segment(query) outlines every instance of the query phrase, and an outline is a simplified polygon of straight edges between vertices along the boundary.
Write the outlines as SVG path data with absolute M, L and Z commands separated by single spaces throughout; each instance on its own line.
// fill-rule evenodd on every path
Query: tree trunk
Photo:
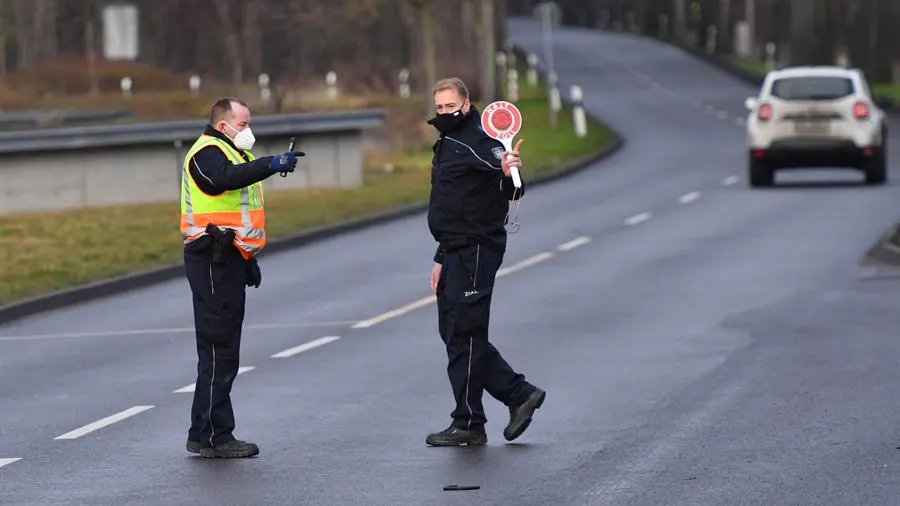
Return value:
M 494 17 L 494 9 L 493 0 L 480 0 L 481 6 L 481 31 L 483 66 L 483 77 L 481 101 L 486 104 L 494 100 L 497 95 L 497 67 L 495 58 L 497 53 Z
M 86 16 L 85 35 L 85 44 L 87 60 L 89 87 L 89 92 L 91 96 L 95 97 L 100 95 L 97 67 L 97 52 L 96 47 L 95 22 L 94 11 L 89 6 L 89 11 Z
M 790 17 L 791 23 L 791 36 L 790 65 L 805 65 L 818 63 L 816 56 L 815 25 L 816 15 L 816 6 L 813 0 L 792 0 Z
M 431 91 L 433 84 L 437 81 L 436 68 L 436 50 L 434 38 L 433 15 L 433 2 L 429 1 L 424 1 L 419 8 L 420 28 L 422 36 L 423 48 L 423 57 L 425 80 L 424 87 L 425 93 L 425 105 L 427 117 L 431 116 L 434 112 L 433 101 Z
M 246 0 L 244 4 L 242 39 L 244 50 L 244 57 L 242 61 L 247 70 L 255 79 L 262 71 L 261 65 L 262 59 L 262 34 L 263 28 L 260 22 L 260 0 Z M 243 81 L 243 75 L 241 75 L 239 80 Z
M 243 82 L 243 63 L 239 45 L 239 33 L 231 17 L 230 3 L 226 0 L 216 0 L 215 5 L 218 16 L 219 24 L 225 32 L 225 43 L 230 62 L 232 82 L 236 87 Z
M 54 45 L 56 39 L 55 34 L 55 0 L 18 0 L 15 9 L 19 68 L 35 64 L 44 59 L 55 56 Z
M 5 4 L 5 0 L 0 0 L 0 76 L 4 76 L 7 74 L 7 70 L 6 49 L 7 51 L 6 41 L 9 31 L 9 25 L 6 18 Z
M 686 38 L 686 22 L 687 8 L 685 0 L 673 0 L 673 15 L 671 20 L 672 28 L 673 28 L 672 33 L 676 41 L 680 43 L 684 43 Z

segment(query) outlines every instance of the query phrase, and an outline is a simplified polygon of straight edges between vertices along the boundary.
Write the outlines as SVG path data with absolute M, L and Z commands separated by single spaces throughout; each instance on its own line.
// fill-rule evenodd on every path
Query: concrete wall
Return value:
M 202 123 L 189 134 L 172 132 L 177 140 L 148 139 L 144 142 L 102 144 L 98 139 L 78 149 L 46 150 L 30 144 L 27 149 L 16 150 L 9 147 L 14 139 L 0 139 L 0 215 L 26 211 L 56 210 L 127 203 L 177 201 L 180 197 L 181 170 L 184 154 L 202 130 Z M 299 159 L 295 172 L 282 179 L 277 173 L 264 182 L 267 191 L 313 187 L 353 187 L 361 185 L 363 175 L 362 126 L 356 129 L 345 126 L 320 133 L 313 132 L 311 127 L 269 126 L 254 117 L 254 133 L 258 139 L 252 151 L 258 157 L 286 151 L 292 136 L 297 138 L 296 149 L 308 155 Z

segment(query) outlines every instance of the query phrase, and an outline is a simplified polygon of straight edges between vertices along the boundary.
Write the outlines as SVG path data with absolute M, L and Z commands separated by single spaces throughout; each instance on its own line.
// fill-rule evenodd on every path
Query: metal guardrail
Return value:
M 13 131 L 54 128 L 69 126 L 85 126 L 111 122 L 132 116 L 132 111 L 129 107 L 97 110 L 63 109 L 23 110 L 0 111 L 0 131 Z
M 0 132 L 0 154 L 58 151 L 170 143 L 191 141 L 201 134 L 208 123 L 205 119 L 175 121 L 132 123 L 9 132 Z M 365 109 L 319 113 L 308 113 L 253 116 L 252 128 L 257 138 L 286 135 L 321 134 L 358 130 L 378 126 L 383 123 L 386 116 L 386 109 Z

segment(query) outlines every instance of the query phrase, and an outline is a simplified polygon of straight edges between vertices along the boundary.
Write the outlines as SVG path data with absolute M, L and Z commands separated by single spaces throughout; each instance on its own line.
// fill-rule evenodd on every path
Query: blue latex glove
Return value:
M 293 151 L 283 153 L 273 156 L 270 162 L 270 168 L 275 172 L 293 172 L 296 166 L 298 156 L 305 156 L 304 152 Z

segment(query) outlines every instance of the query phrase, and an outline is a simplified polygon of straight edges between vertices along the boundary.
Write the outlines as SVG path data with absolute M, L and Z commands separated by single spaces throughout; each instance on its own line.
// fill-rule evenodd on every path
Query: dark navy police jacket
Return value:
M 453 131 L 442 134 L 433 146 L 431 189 L 428 216 L 428 224 L 431 234 L 439 244 L 434 260 L 442 263 L 443 252 L 474 242 L 505 253 L 507 232 L 504 227 L 511 200 L 518 200 L 524 194 L 525 181 L 518 190 L 513 185 L 512 178 L 504 176 L 501 167 L 501 154 L 505 149 L 500 142 L 488 136 L 481 127 L 480 114 L 473 105 L 468 114 Z

